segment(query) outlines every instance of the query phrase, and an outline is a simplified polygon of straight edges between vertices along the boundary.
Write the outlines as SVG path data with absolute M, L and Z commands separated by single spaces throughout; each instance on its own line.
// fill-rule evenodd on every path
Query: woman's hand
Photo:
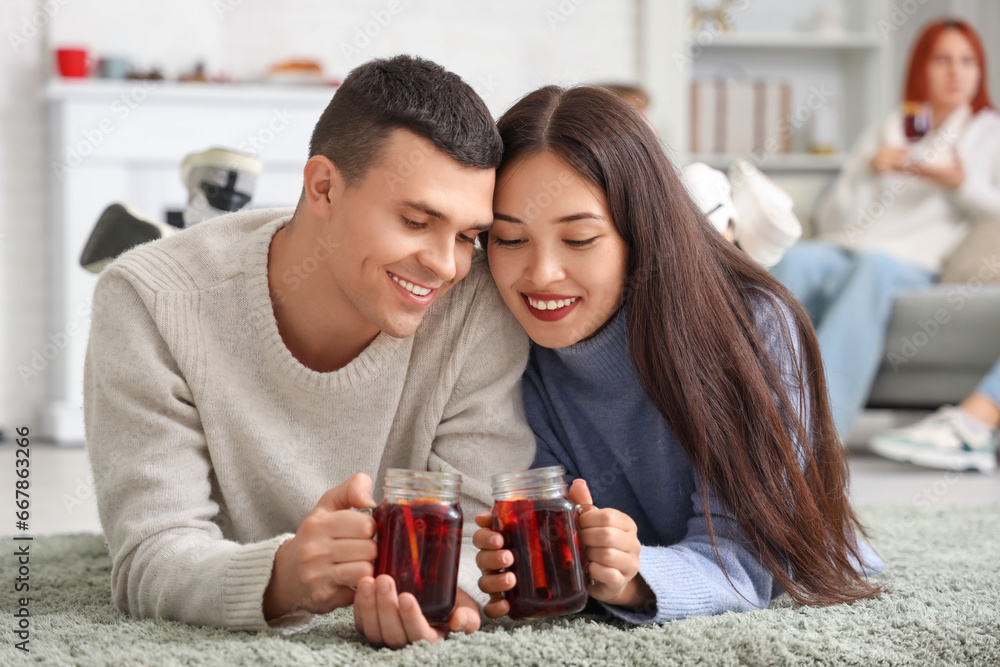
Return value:
M 879 174 L 898 171 L 904 171 L 908 163 L 908 151 L 906 148 L 894 147 L 882 147 L 871 160 L 870 165 L 873 170 Z
M 598 509 L 593 506 L 591 495 L 584 479 L 576 479 L 570 488 L 569 497 L 575 503 L 585 507 L 578 521 L 580 543 L 588 564 L 588 572 L 593 582 L 588 588 L 590 596 L 605 603 L 631 607 L 638 607 L 654 599 L 654 595 L 642 578 L 638 576 L 641 545 L 638 538 L 636 524 L 629 516 L 615 509 Z
M 584 508 L 578 522 L 580 543 L 586 560 L 588 573 L 593 582 L 587 589 L 592 598 L 611 604 L 633 607 L 638 607 L 656 598 L 645 582 L 638 574 L 640 546 L 634 521 L 624 513 L 613 509 L 599 509 L 593 506 L 591 496 L 584 479 L 574 480 L 569 492 L 570 500 Z M 492 597 L 484 609 L 486 617 L 495 618 L 507 614 L 510 608 L 502 593 L 513 588 L 516 582 L 515 573 L 499 571 L 513 564 L 513 554 L 504 548 L 502 535 L 492 530 L 492 515 L 487 512 L 477 516 L 475 520 L 480 529 L 473 535 L 473 544 L 478 548 L 477 563 L 483 574 L 479 581 L 479 588 Z
M 359 581 L 354 600 L 354 617 L 357 630 L 376 646 L 386 646 L 396 649 L 420 640 L 425 640 L 432 643 L 446 635 L 448 631 L 471 633 L 480 628 L 480 618 L 477 605 L 471 597 L 459 588 L 456 592 L 456 603 L 445 628 L 432 627 L 424 616 L 415 597 L 409 593 L 397 594 L 394 580 L 388 575 L 381 575 L 376 578 L 364 577 Z
M 946 188 L 954 190 L 959 188 L 965 180 L 965 172 L 960 158 L 956 151 L 952 160 L 946 163 L 913 161 L 907 165 L 906 170 L 911 173 L 928 178 L 938 183 Z
M 484 614 L 490 618 L 497 618 L 508 613 L 510 609 L 509 603 L 503 598 L 502 593 L 513 588 L 516 582 L 516 578 L 513 572 L 502 573 L 498 571 L 513 564 L 513 555 L 509 550 L 503 549 L 503 538 L 501 534 L 492 530 L 493 518 L 491 512 L 485 512 L 475 517 L 475 522 L 481 528 L 473 535 L 473 544 L 480 550 L 477 554 L 476 561 L 482 575 L 478 583 L 481 590 L 490 595 L 490 601 L 484 606 Z

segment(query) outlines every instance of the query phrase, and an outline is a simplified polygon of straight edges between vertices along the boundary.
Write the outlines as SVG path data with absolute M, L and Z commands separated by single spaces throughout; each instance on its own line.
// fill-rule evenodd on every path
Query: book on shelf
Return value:
M 691 85 L 691 152 L 698 154 L 743 154 L 760 151 L 772 153 L 789 153 L 791 148 L 791 135 L 789 124 L 791 91 L 788 83 L 780 80 L 759 79 L 721 78 L 694 80 Z

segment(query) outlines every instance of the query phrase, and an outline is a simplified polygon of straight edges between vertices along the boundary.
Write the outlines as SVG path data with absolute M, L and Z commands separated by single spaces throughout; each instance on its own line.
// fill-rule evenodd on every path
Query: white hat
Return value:
M 702 212 L 720 233 L 725 233 L 731 219 L 737 218 L 737 210 L 734 206 L 731 196 L 731 188 L 729 180 L 723 172 L 712 168 L 703 163 L 697 162 L 684 167 L 681 172 L 681 177 L 691 198 Z
M 743 250 L 755 261 L 766 268 L 778 263 L 785 251 L 799 239 L 802 233 L 802 225 L 792 210 L 793 202 L 789 196 L 756 168 L 745 160 L 737 160 L 729 169 L 729 179 L 732 185 L 732 200 L 737 212 L 735 232 L 735 239 Z

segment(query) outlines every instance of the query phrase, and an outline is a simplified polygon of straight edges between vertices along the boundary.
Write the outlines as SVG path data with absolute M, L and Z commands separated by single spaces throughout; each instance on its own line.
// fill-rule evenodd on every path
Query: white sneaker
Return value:
M 173 226 L 154 220 L 125 204 L 115 203 L 110 205 L 103 211 L 86 243 L 80 258 L 80 266 L 93 273 L 98 273 L 122 253 L 135 246 L 171 235 L 178 230 Z
M 997 467 L 996 455 L 997 445 L 996 431 L 976 432 L 968 427 L 960 410 L 953 406 L 944 406 L 928 417 L 910 426 L 889 431 L 875 436 L 871 439 L 869 447 L 872 452 L 886 458 L 922 466 L 950 470 L 963 470 L 974 469 L 984 473 L 993 472 Z

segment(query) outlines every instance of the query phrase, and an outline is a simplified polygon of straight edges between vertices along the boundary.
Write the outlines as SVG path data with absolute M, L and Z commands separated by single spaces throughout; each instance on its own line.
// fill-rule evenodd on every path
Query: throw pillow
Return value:
M 966 282 L 976 279 L 986 282 L 1000 282 L 1000 224 L 1000 220 L 975 223 L 969 234 L 946 261 L 939 278 L 941 282 Z

